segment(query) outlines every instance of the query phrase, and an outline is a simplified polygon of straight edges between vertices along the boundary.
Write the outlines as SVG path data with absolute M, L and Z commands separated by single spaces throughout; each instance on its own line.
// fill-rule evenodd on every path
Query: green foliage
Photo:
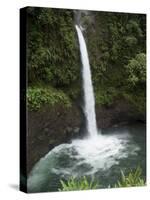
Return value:
M 91 181 L 89 182 L 85 176 L 79 179 L 72 177 L 70 178 L 66 181 L 60 180 L 61 185 L 61 189 L 60 187 L 59 191 L 67 191 L 80 190 L 97 189 L 101 187 L 97 182 Z M 121 173 L 121 179 L 117 181 L 117 183 L 113 186 L 112 187 L 116 187 L 116 188 L 120 187 L 124 187 L 141 186 L 145 186 L 145 182 L 143 178 L 142 177 L 142 169 L 139 167 L 138 166 L 135 170 L 131 170 L 126 176 L 122 170 Z M 108 186 L 109 189 L 111 186 Z
M 125 38 L 125 41 L 128 46 L 132 46 L 137 44 L 137 39 L 133 36 L 129 36 Z
M 61 184 L 61 189 L 58 190 L 60 191 L 68 191 L 79 190 L 83 190 L 94 189 L 98 188 L 98 184 L 92 181 L 89 182 L 85 176 L 83 177 L 79 180 L 73 177 L 69 178 L 66 182 L 62 180 L 60 180 Z
M 54 87 L 70 86 L 74 82 L 78 79 L 79 75 L 79 59 L 77 45 L 77 41 L 76 41 L 74 24 L 73 13 L 71 10 L 56 9 L 42 8 L 27 8 L 27 19 L 28 23 L 27 42 L 27 63 L 29 71 L 28 74 L 29 79 L 29 83 L 34 83 L 38 81 L 43 81 L 46 83 L 50 84 Z
M 45 104 L 50 104 L 48 105 L 54 106 L 56 104 L 62 104 L 67 107 L 70 107 L 71 105 L 70 99 L 61 91 L 56 90 L 52 88 L 33 87 L 29 87 L 27 91 L 27 103 L 30 110 L 38 110 L 41 106 Z
M 146 81 L 146 16 L 144 15 L 124 13 L 96 12 L 90 12 L 89 10 L 88 15 L 83 14 L 81 18 L 81 22 L 86 29 L 83 33 L 85 37 L 88 51 L 96 97 L 96 103 L 103 105 L 110 105 L 120 94 L 135 105 L 134 96 L 138 96 L 140 105 L 141 106 L 134 106 L 141 112 L 145 112 L 145 99 Z M 74 14 L 72 10 L 62 9 L 39 8 L 29 7 L 27 10 L 27 56 L 28 78 L 29 87 L 38 83 L 41 82 L 46 86 L 50 86 L 59 92 L 61 90 L 74 101 L 81 93 L 82 84 L 80 80 L 81 75 L 80 73 L 81 67 L 79 47 L 76 31 L 74 25 Z M 42 104 L 47 103 L 48 100 L 42 100 L 43 103 L 39 103 L 36 99 L 33 107 L 39 108 Z
M 119 96 L 118 95 L 118 91 L 116 91 L 116 89 L 112 87 L 103 88 L 101 87 L 97 89 L 96 90 L 95 94 L 96 100 L 96 104 L 105 105 L 111 105 L 114 101 L 115 97 Z
M 144 179 L 141 178 L 142 172 L 141 168 L 139 167 L 138 167 L 134 170 L 135 171 L 131 170 L 128 175 L 126 175 L 122 172 L 124 171 L 121 171 L 121 180 L 118 181 L 116 185 L 115 183 L 115 187 L 125 187 L 140 186 L 144 186 L 145 184 L 145 183 Z
M 72 177 L 70 178 L 66 181 L 60 180 L 61 186 L 62 187 L 58 190 L 61 191 L 67 191 L 80 190 L 97 189 L 101 187 L 102 186 L 97 183 L 99 182 L 90 181 L 89 182 L 85 176 L 79 179 Z M 116 181 L 118 182 L 112 186 L 108 186 L 108 188 L 113 187 L 117 188 L 120 187 L 126 187 L 141 186 L 145 186 L 146 183 L 142 177 L 142 169 L 139 167 L 138 166 L 135 170 L 131 170 L 126 176 L 122 170 L 121 172 L 121 176 L 120 180 Z
M 91 18 L 93 17 L 95 21 L 95 25 L 93 29 L 92 24 L 89 25 L 87 29 L 87 36 L 88 40 L 87 41 L 90 59 L 91 64 L 94 78 L 93 79 L 98 85 L 102 80 L 107 82 L 112 80 L 112 75 L 118 73 L 123 78 L 125 74 L 124 67 L 128 62 L 133 57 L 140 52 L 145 52 L 145 29 L 142 25 L 142 23 L 145 23 L 145 16 L 119 13 L 114 13 L 96 12 L 91 14 Z M 117 81 L 113 80 L 114 87 Z
M 136 86 L 140 84 L 145 84 L 146 80 L 146 55 L 144 53 L 140 53 L 135 56 L 135 58 L 130 59 L 128 65 L 126 65 L 127 75 L 128 73 L 128 79 L 129 87 L 131 87 Z
M 125 67 L 126 73 L 126 80 L 125 78 L 126 84 L 126 88 L 123 93 L 123 95 L 128 102 L 130 102 L 133 106 L 139 113 L 144 114 L 146 111 L 146 57 L 145 53 L 140 53 L 135 56 L 135 57 L 131 59 Z

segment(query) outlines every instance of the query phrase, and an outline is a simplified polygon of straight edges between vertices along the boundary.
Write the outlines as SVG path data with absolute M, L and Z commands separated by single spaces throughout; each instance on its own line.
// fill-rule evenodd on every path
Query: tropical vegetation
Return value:
M 84 33 L 86 40 L 92 72 L 92 76 L 96 98 L 96 103 L 99 105 L 110 105 L 117 99 L 125 99 L 140 113 L 145 113 L 146 83 L 146 16 L 142 14 L 119 13 L 103 12 L 90 11 L 81 13 L 81 24 L 84 28 Z M 82 91 L 80 70 L 81 72 L 81 66 L 79 49 L 76 31 L 74 26 L 75 24 L 75 14 L 73 10 L 43 8 L 27 7 L 27 54 L 28 80 L 28 89 L 27 96 L 29 109 L 33 110 L 37 110 L 43 105 L 48 103 L 51 107 L 60 100 L 60 103 L 64 102 L 67 106 L 70 102 L 73 102 L 79 98 Z

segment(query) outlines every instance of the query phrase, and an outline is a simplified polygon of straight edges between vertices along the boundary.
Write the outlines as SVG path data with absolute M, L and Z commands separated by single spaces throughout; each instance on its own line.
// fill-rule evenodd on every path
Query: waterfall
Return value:
M 87 125 L 87 131 L 89 136 L 92 137 L 96 137 L 97 135 L 96 115 L 95 112 L 95 101 L 93 87 L 92 83 L 90 66 L 89 61 L 87 49 L 84 37 L 81 30 L 82 27 L 80 27 L 77 25 L 75 26 L 76 28 L 79 41 L 80 50 L 82 65 L 82 76 L 83 82 L 84 100 L 84 111 L 86 119 Z

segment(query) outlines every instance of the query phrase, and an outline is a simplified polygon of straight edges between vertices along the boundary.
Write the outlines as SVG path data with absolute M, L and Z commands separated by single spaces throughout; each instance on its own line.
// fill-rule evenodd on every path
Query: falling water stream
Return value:
M 87 125 L 87 131 L 90 137 L 96 137 L 97 135 L 96 114 L 95 116 L 95 101 L 93 87 L 91 75 L 91 73 L 89 61 L 87 49 L 84 37 L 83 36 L 82 32 L 79 26 L 77 25 L 75 26 L 76 28 L 79 40 L 80 49 L 82 64 L 82 72 L 83 82 L 84 100 L 84 111 L 86 119 Z
M 83 176 L 87 176 L 88 178 L 96 180 L 105 187 L 108 187 L 108 185 L 114 184 L 119 177 L 120 173 L 120 169 L 124 170 L 133 168 L 140 164 L 145 173 L 145 127 L 140 125 L 136 125 L 113 128 L 102 130 L 101 131 L 97 129 L 95 111 L 95 104 L 94 95 L 89 62 L 87 49 L 83 34 L 79 26 L 75 26 L 78 36 L 79 41 L 82 65 L 83 88 L 84 92 L 84 111 L 86 119 L 87 131 L 87 136 L 83 139 L 77 139 L 73 140 L 69 143 L 62 144 L 57 146 L 53 149 L 36 163 L 29 175 L 27 183 L 28 192 L 35 192 L 58 191 L 58 188 L 60 188 L 60 179 L 67 179 L 72 176 L 78 178 Z

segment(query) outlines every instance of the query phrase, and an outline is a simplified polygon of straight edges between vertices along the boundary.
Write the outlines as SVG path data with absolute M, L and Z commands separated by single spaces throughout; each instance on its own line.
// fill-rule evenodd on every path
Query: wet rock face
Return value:
M 138 113 L 133 107 L 133 105 L 129 104 L 127 101 L 123 100 L 116 100 L 112 105 L 108 106 L 98 106 L 96 107 L 97 125 L 100 128 L 106 128 L 114 126 L 118 124 L 123 125 L 121 124 L 128 123 L 138 121 L 144 122 L 145 124 L 146 116 L 145 118 L 144 114 Z
M 36 112 L 28 112 L 28 123 L 27 146 L 27 153 L 28 151 L 27 160 L 27 168 L 28 174 L 36 162 L 53 148 L 58 145 L 62 143 L 68 142 L 72 139 L 78 137 L 83 137 L 85 133 L 85 124 L 83 114 L 79 108 L 75 105 L 67 109 L 59 105 L 51 108 L 45 106 L 40 110 Z M 97 124 L 98 128 L 106 128 L 129 122 L 136 121 L 136 120 L 145 121 L 144 117 L 135 112 L 135 111 L 130 104 L 122 100 L 114 102 L 111 106 L 96 106 L 96 110 Z
M 56 107 L 48 108 L 50 107 L 45 107 L 40 110 L 36 112 L 32 111 L 28 113 L 28 129 L 27 142 L 28 142 L 27 146 L 28 150 L 27 163 L 27 168 L 28 174 L 36 162 L 53 148 L 58 145 L 62 143 L 67 142 L 77 135 L 81 126 L 81 121 L 82 123 L 81 117 L 80 110 L 73 106 L 72 107 L 67 109 L 61 106 L 54 106 Z

